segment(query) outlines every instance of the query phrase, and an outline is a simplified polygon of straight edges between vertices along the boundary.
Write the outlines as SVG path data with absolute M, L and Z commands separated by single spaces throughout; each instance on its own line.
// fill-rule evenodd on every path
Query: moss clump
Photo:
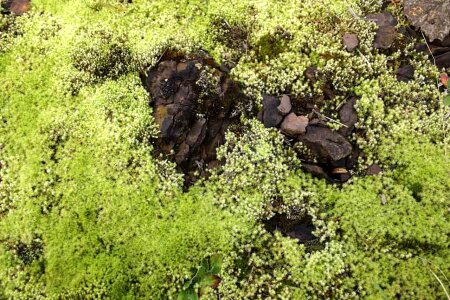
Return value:
M 389 52 L 372 49 L 376 26 L 359 16 L 381 11 L 382 0 L 262 1 L 134 1 L 129 5 L 112 1 L 66 1 L 34 0 L 30 14 L 15 18 L 13 26 L 2 27 L 0 41 L 8 41 L 0 51 L 0 265 L 0 299 L 138 298 L 175 299 L 190 281 L 205 258 L 221 254 L 223 262 L 218 291 L 222 299 L 325 299 L 378 299 L 382 298 L 445 299 L 445 291 L 436 277 L 444 283 L 450 272 L 448 193 L 448 126 L 444 118 L 448 113 L 435 86 L 437 71 L 400 36 Z M 224 162 L 207 181 L 200 181 L 186 192 L 182 192 L 182 177 L 170 162 L 153 158 L 151 141 L 159 132 L 138 73 L 157 63 L 169 48 L 188 53 L 207 51 L 224 69 L 232 67 L 231 76 L 240 82 L 248 97 L 238 105 L 254 112 L 262 93 L 290 93 L 295 106 L 304 99 L 315 99 L 324 111 L 334 111 L 349 96 L 359 96 L 357 132 L 349 138 L 359 145 L 365 156 L 354 179 L 340 187 L 304 174 L 287 140 L 274 130 L 267 129 L 251 117 L 241 120 L 245 126 L 229 133 L 217 156 Z M 269 232 L 263 224 L 279 214 L 296 222 L 309 215 L 319 245 L 312 247 L 279 231 Z M 357 34 L 360 41 L 358 51 L 347 53 L 341 39 L 345 31 Z M 408 83 L 396 81 L 395 69 L 408 62 L 416 71 Z M 366 165 L 377 162 L 384 172 L 376 176 L 363 176 Z M 317 68 L 316 79 L 308 78 L 305 73 L 311 67 Z M 336 97 L 329 97 L 323 87 L 332 87 Z M 208 290 L 203 298 L 214 299 L 216 291 Z M 210 88 L 207 72 L 200 83 Z

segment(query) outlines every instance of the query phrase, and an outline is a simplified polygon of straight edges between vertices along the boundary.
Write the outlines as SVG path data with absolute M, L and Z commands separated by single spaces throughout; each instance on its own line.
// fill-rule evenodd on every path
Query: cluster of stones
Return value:
M 347 138 L 353 132 L 357 120 L 357 116 L 354 106 L 357 100 L 357 97 L 352 97 L 340 108 L 339 113 L 340 121 L 344 126 L 338 131 L 334 131 L 328 127 L 320 112 L 313 110 L 309 114 L 305 115 L 298 114 L 299 109 L 294 109 L 290 98 L 287 94 L 280 97 L 268 95 L 263 95 L 263 108 L 257 118 L 268 128 L 277 128 L 293 143 L 301 143 L 307 147 L 314 155 L 314 157 L 303 156 L 299 153 L 302 164 L 304 170 L 322 178 L 326 178 L 331 181 L 345 182 L 350 178 L 350 174 L 349 170 L 355 167 L 356 161 L 359 154 L 356 148 L 351 144 Z
M 431 54 L 430 59 L 440 70 L 450 68 L 450 33 L 447 29 L 447 35 L 440 34 L 438 35 L 432 29 L 441 27 L 450 28 L 450 21 L 446 20 L 432 19 L 435 13 L 429 15 L 417 16 L 417 3 L 413 6 L 405 6 L 405 13 L 409 19 L 413 20 L 413 24 L 424 24 L 427 19 L 431 18 L 430 22 L 426 23 L 425 27 L 431 35 L 425 44 L 421 42 L 416 45 L 416 50 L 424 53 Z M 370 14 L 365 17 L 366 20 L 374 22 L 378 26 L 372 48 L 383 50 L 389 49 L 397 38 L 397 34 L 400 33 L 407 37 L 414 38 L 419 41 L 423 40 L 423 35 L 416 29 L 404 26 L 397 29 L 398 22 L 392 14 L 385 12 L 384 13 Z M 346 32 L 343 37 L 343 42 L 346 48 L 350 52 L 355 51 L 359 45 L 359 40 L 357 34 Z M 400 67 L 397 71 L 397 78 L 401 81 L 407 82 L 413 78 L 414 74 L 414 67 L 408 64 Z M 450 10 L 450 3 L 446 8 Z M 424 2 L 422 5 L 430 5 Z M 445 21 L 447 25 L 443 24 Z
M 445 69 L 450 68 L 450 1 L 434 0 L 405 0 L 404 5 L 404 12 L 406 16 L 414 26 L 424 32 L 428 39 L 429 48 L 424 44 L 419 45 L 419 50 L 427 52 L 431 51 L 434 58 L 433 60 L 439 69 Z
M 196 181 L 199 177 L 207 175 L 207 168 L 217 167 L 216 149 L 224 143 L 225 133 L 229 126 L 240 119 L 235 111 L 237 99 L 242 99 L 242 95 L 237 84 L 230 79 L 226 73 L 222 71 L 210 61 L 203 58 L 190 59 L 179 57 L 161 61 L 158 65 L 148 71 L 144 76 L 145 85 L 151 97 L 150 102 L 154 109 L 154 117 L 160 129 L 159 139 L 155 142 L 157 155 L 162 154 L 176 163 L 180 171 L 186 175 L 184 183 L 188 186 Z M 207 70 L 212 77 L 214 85 L 206 91 L 201 82 L 201 74 Z

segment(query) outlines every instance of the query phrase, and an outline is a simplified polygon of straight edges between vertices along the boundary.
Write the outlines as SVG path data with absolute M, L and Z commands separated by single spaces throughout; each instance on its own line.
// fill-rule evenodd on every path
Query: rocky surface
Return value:
M 375 38 L 374 43 L 374 48 L 379 49 L 386 49 L 390 48 L 397 36 L 397 28 L 396 30 L 397 20 L 389 13 L 384 13 L 370 14 L 366 16 L 366 20 L 372 21 L 376 23 L 378 27 Z
M 308 126 L 307 130 L 305 135 L 299 137 L 300 141 L 307 145 L 309 149 L 315 153 L 322 159 L 329 161 L 337 161 L 350 155 L 352 150 L 352 146 L 343 136 L 336 132 L 330 129 L 325 127 L 315 126 Z
M 3 2 L 1 2 L 2 9 L 1 10 L 3 14 L 8 14 L 12 13 L 12 14 L 20 16 L 29 11 L 31 5 L 30 0 L 7 0 Z
M 352 52 L 359 46 L 359 40 L 357 34 L 345 33 L 343 39 L 344 44 L 347 50 L 347 51 Z
M 285 236 L 287 236 L 297 240 L 297 242 L 306 246 L 310 247 L 315 245 L 319 245 L 317 237 L 313 233 L 316 228 L 314 226 L 312 222 L 312 218 L 307 215 L 297 219 L 298 218 L 290 219 L 287 215 L 283 214 L 278 214 L 270 219 L 265 221 L 264 224 L 267 230 L 271 232 L 277 231 L 281 232 Z
M 290 113 L 290 114 L 286 116 L 281 124 L 281 131 L 287 135 L 292 136 L 298 136 L 306 133 L 306 128 L 308 125 L 309 119 L 305 116 L 298 116 L 294 113 Z
M 216 158 L 216 148 L 224 143 L 225 132 L 232 123 L 236 123 L 238 119 L 234 111 L 237 106 L 235 101 L 243 97 L 237 84 L 230 79 L 227 74 L 223 72 L 207 58 L 187 58 L 180 56 L 163 60 L 145 74 L 141 76 L 150 95 L 150 102 L 154 110 L 154 116 L 160 129 L 159 139 L 155 142 L 157 155 L 161 154 L 177 163 L 179 170 L 185 174 L 185 184 L 188 186 L 194 182 L 201 176 L 206 176 L 208 167 L 218 165 Z
M 404 12 L 407 17 L 415 27 L 419 28 L 429 37 L 430 41 L 438 40 L 443 41 L 450 34 L 450 1 L 446 0 L 405 0 L 404 5 Z
M 345 102 L 343 106 L 339 109 L 339 114 L 340 122 L 345 125 L 341 129 L 340 127 L 339 133 L 343 135 L 343 136 L 347 136 L 351 134 L 355 127 L 356 122 L 357 124 L 358 118 L 357 113 L 354 107 L 358 99 L 357 97 L 353 97 L 346 102 Z
M 430 61 L 435 64 L 440 70 L 450 68 L 450 1 L 444 0 L 405 0 L 404 5 L 404 13 L 414 27 L 413 29 L 407 29 L 409 35 L 411 35 L 421 41 L 422 39 L 423 43 L 417 45 L 416 49 L 430 55 Z M 426 41 L 423 41 L 424 36 L 426 37 Z
M 302 99 L 295 99 L 295 106 L 289 95 L 283 95 L 279 97 L 268 95 L 263 95 L 263 107 L 259 114 L 259 119 L 268 128 L 277 128 L 284 134 L 291 144 L 300 143 L 307 147 L 314 157 L 307 157 L 299 152 L 299 157 L 302 162 L 302 169 L 307 172 L 319 178 L 324 178 L 330 181 L 346 182 L 350 177 L 349 169 L 354 168 L 357 158 L 359 154 L 347 138 L 355 129 L 355 125 L 358 121 L 358 117 L 354 106 L 357 103 L 358 97 L 351 97 L 343 104 L 339 110 L 339 116 L 342 126 L 340 130 L 336 131 L 329 128 L 326 121 L 321 114 L 316 111 L 317 108 L 310 101 Z M 310 77 L 315 78 L 310 69 Z
M 407 82 L 411 81 L 414 77 L 414 75 L 415 71 L 413 66 L 411 65 L 406 65 L 404 66 L 399 68 L 396 73 L 397 79 L 397 80 L 405 82 Z

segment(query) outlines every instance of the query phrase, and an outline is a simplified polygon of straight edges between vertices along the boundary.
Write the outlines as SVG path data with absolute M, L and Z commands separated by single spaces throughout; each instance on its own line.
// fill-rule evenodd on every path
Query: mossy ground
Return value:
M 375 26 L 349 12 L 349 8 L 359 16 L 382 10 L 380 0 L 235 1 L 142 1 L 85 0 L 69 1 L 33 0 L 31 12 L 18 18 L 0 16 L 0 299 L 176 298 L 204 258 L 219 253 L 224 259 L 219 290 L 222 299 L 357 299 L 444 299 L 450 283 L 449 206 L 448 124 L 443 120 L 446 112 L 435 84 L 439 72 L 401 36 L 389 51 L 372 50 Z M 155 64 L 168 48 L 190 53 L 206 51 L 219 63 L 233 67 L 231 74 L 243 87 L 248 98 L 242 107 L 259 107 L 261 93 L 289 93 L 298 97 L 320 97 L 324 82 L 332 83 L 339 95 L 323 105 L 331 109 L 338 106 L 348 92 L 360 96 L 358 126 L 365 134 L 352 137 L 366 154 L 360 169 L 376 161 L 385 171 L 379 176 L 365 177 L 356 172 L 354 178 L 343 186 L 331 185 L 300 171 L 297 159 L 277 131 L 268 129 L 253 119 L 243 120 L 246 130 L 240 135 L 230 133 L 219 154 L 227 163 L 206 180 L 183 192 L 182 177 L 171 163 L 153 158 L 151 139 L 159 133 L 138 73 Z M 278 233 L 266 232 L 262 222 L 281 212 L 295 218 L 311 215 L 320 244 L 310 248 Z M 415 65 L 415 77 L 410 83 L 397 82 L 394 69 L 405 62 Z M 345 52 L 341 39 L 345 31 L 357 33 L 361 42 L 357 53 Z M 321 81 L 312 86 L 303 75 L 309 66 L 317 66 Z M 215 299 L 214 290 L 202 296 Z M 400 16 L 395 6 L 388 8 Z

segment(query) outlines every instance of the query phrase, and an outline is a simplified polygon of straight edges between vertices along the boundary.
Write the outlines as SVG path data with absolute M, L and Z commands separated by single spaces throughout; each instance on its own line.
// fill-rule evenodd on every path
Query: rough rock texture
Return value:
M 281 124 L 281 131 L 286 134 L 290 136 L 298 136 L 296 135 L 304 134 L 309 121 L 307 117 L 303 116 L 298 116 L 294 113 L 290 113 L 290 114 L 286 116 Z
M 405 0 L 404 5 L 404 13 L 414 26 L 419 28 L 428 36 L 431 41 L 438 39 L 442 41 L 450 34 L 450 1 L 446 0 Z
M 437 56 L 435 57 L 436 63 L 436 64 L 438 67 L 439 68 L 450 68 L 450 51 L 449 51 L 445 53 Z
M 183 57 L 177 57 L 162 61 L 142 76 L 144 83 L 151 96 L 150 102 L 154 109 L 154 117 L 160 129 L 159 139 L 155 141 L 157 154 L 163 154 L 170 159 L 176 162 L 180 170 L 186 174 L 186 185 L 189 185 L 199 178 L 194 174 L 197 170 L 200 176 L 206 175 L 207 164 L 216 165 L 216 148 L 224 142 L 225 132 L 230 124 L 239 120 L 236 116 L 231 117 L 236 106 L 236 100 L 242 99 L 242 95 L 237 84 L 228 78 L 227 74 L 221 71 L 204 58 L 187 59 Z M 217 79 L 211 82 L 217 82 L 216 86 L 208 86 L 209 82 L 204 82 L 208 76 L 202 76 L 206 72 Z
M 2 13 L 12 13 L 19 16 L 29 11 L 31 5 L 30 4 L 31 0 L 8 0 L 4 1 L 0 1 L 2 5 Z
M 352 149 L 352 145 L 341 135 L 339 133 L 335 132 L 328 128 L 316 126 L 308 126 L 307 131 L 305 135 L 300 137 L 300 141 L 307 145 L 314 153 L 318 154 L 322 158 L 331 160 L 336 161 L 346 157 L 351 154 Z
M 292 110 L 292 106 L 291 101 L 289 96 L 285 95 L 284 94 L 281 98 L 280 103 L 281 104 L 277 107 L 280 113 L 284 115 L 287 115 Z
M 281 104 L 280 100 L 276 97 L 268 95 L 263 95 L 263 113 L 262 117 L 265 127 L 269 128 L 273 127 L 277 127 L 281 122 L 283 119 L 283 114 L 278 108 Z
M 374 42 L 374 48 L 379 49 L 386 49 L 390 48 L 397 36 L 397 30 L 395 26 L 397 25 L 397 20 L 389 13 L 379 13 L 377 14 L 370 14 L 366 16 L 367 20 L 375 22 L 378 26 Z
M 263 95 L 263 108 L 258 114 L 258 118 L 267 128 L 277 128 L 286 138 L 287 144 L 299 146 L 297 153 L 302 163 L 302 169 L 318 178 L 323 178 L 333 182 L 346 182 L 351 176 L 349 170 L 354 168 L 360 153 L 347 139 L 354 131 L 358 116 L 355 109 L 358 97 L 352 95 L 339 109 L 339 118 L 341 123 L 345 125 L 336 132 L 328 127 L 327 119 L 322 116 L 312 98 L 291 98 L 286 95 L 278 97 L 270 95 Z M 304 75 L 314 79 L 314 71 L 311 67 Z M 302 150 L 305 146 L 309 151 Z
M 347 101 L 340 109 L 339 112 L 339 116 L 341 123 L 342 123 L 348 127 L 342 127 L 339 131 L 342 135 L 346 136 L 350 135 L 353 130 L 354 130 L 356 122 L 358 121 L 358 116 L 354 107 L 356 103 L 358 98 L 354 97 L 353 97 Z

